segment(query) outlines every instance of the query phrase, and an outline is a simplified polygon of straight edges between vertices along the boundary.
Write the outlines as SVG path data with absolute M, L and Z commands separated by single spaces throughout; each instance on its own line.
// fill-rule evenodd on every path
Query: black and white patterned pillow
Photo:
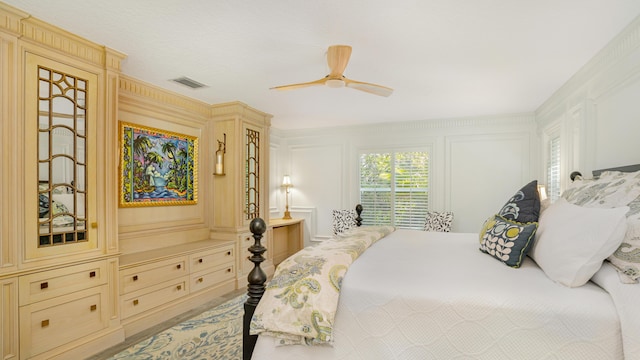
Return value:
M 453 212 L 444 212 L 428 211 L 426 215 L 424 227 L 424 231 L 447 232 L 451 232 L 451 226 L 453 218 Z
M 332 210 L 332 227 L 334 235 L 337 235 L 357 226 L 356 221 L 357 214 L 356 214 L 355 210 Z

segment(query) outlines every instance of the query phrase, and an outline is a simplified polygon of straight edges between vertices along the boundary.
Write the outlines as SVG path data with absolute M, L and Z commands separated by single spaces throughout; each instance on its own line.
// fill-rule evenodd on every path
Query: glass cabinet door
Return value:
M 90 192 L 95 190 L 95 175 L 91 176 L 95 162 L 95 135 L 97 75 L 27 53 L 25 88 L 25 124 L 26 138 L 35 140 L 25 145 L 26 199 L 26 222 L 29 234 L 34 234 L 27 237 L 27 253 L 34 257 L 68 252 L 69 250 L 94 248 L 97 242 L 95 232 L 90 229 L 95 228 L 93 196 Z
M 245 220 L 251 220 L 260 216 L 260 131 L 249 128 L 245 128 L 245 142 L 246 146 L 245 173 Z

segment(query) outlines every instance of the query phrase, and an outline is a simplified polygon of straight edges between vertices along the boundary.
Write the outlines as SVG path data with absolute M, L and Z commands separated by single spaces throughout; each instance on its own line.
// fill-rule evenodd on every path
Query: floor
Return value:
M 141 341 L 146 339 L 157 333 L 161 332 L 177 324 L 193 317 L 205 311 L 221 304 L 242 294 L 246 293 L 247 289 L 239 289 L 216 298 L 196 308 L 190 310 L 186 312 L 157 325 L 126 338 L 124 342 L 103 351 L 90 357 L 86 358 L 86 360 L 101 360 L 106 359 Z

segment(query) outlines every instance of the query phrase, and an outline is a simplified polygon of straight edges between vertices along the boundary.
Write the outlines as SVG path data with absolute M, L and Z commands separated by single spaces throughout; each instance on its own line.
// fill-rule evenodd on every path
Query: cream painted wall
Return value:
M 212 134 L 209 133 L 208 118 L 210 111 L 209 105 L 188 98 L 182 97 L 126 76 L 120 78 L 118 121 L 144 127 L 155 128 L 179 134 L 197 137 L 199 150 L 198 175 L 198 200 L 196 204 L 181 206 L 118 207 L 118 229 L 120 249 L 124 254 L 207 239 L 209 235 L 209 224 L 208 215 L 211 211 L 207 201 L 211 192 L 209 187 L 212 170 L 210 156 L 213 152 Z
M 281 182 L 282 175 L 286 173 L 290 175 L 295 186 L 291 191 L 290 208 L 292 216 L 306 218 L 307 244 L 331 238 L 331 209 L 351 208 L 359 202 L 358 167 L 359 154 L 363 151 L 391 149 L 426 149 L 430 154 L 430 181 L 431 191 L 430 208 L 436 210 L 451 210 L 455 212 L 453 231 L 476 232 L 487 217 L 494 213 L 522 186 L 533 179 L 536 144 L 535 120 L 532 114 L 384 124 L 335 129 L 286 131 L 272 129 L 272 148 L 279 149 L 272 154 L 272 174 Z M 278 204 L 272 213 L 273 218 L 281 215 L 285 200 L 279 200 L 271 203 Z M 276 197 L 283 199 L 283 191 L 272 190 Z

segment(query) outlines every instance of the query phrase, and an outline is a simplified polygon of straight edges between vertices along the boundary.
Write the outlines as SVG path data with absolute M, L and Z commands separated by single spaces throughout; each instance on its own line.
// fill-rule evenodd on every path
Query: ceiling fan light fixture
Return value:
M 340 88 L 345 86 L 345 82 L 343 80 L 337 79 L 327 79 L 325 83 L 328 87 L 333 88 Z
M 345 45 L 334 45 L 328 47 L 327 56 L 327 63 L 331 72 L 323 78 L 313 81 L 272 87 L 271 89 L 282 90 L 296 89 L 313 86 L 325 85 L 331 88 L 339 88 L 346 87 L 380 96 L 387 97 L 393 93 L 393 89 L 385 86 L 355 80 L 347 78 L 343 75 L 345 69 L 347 65 L 352 51 L 351 46 Z

